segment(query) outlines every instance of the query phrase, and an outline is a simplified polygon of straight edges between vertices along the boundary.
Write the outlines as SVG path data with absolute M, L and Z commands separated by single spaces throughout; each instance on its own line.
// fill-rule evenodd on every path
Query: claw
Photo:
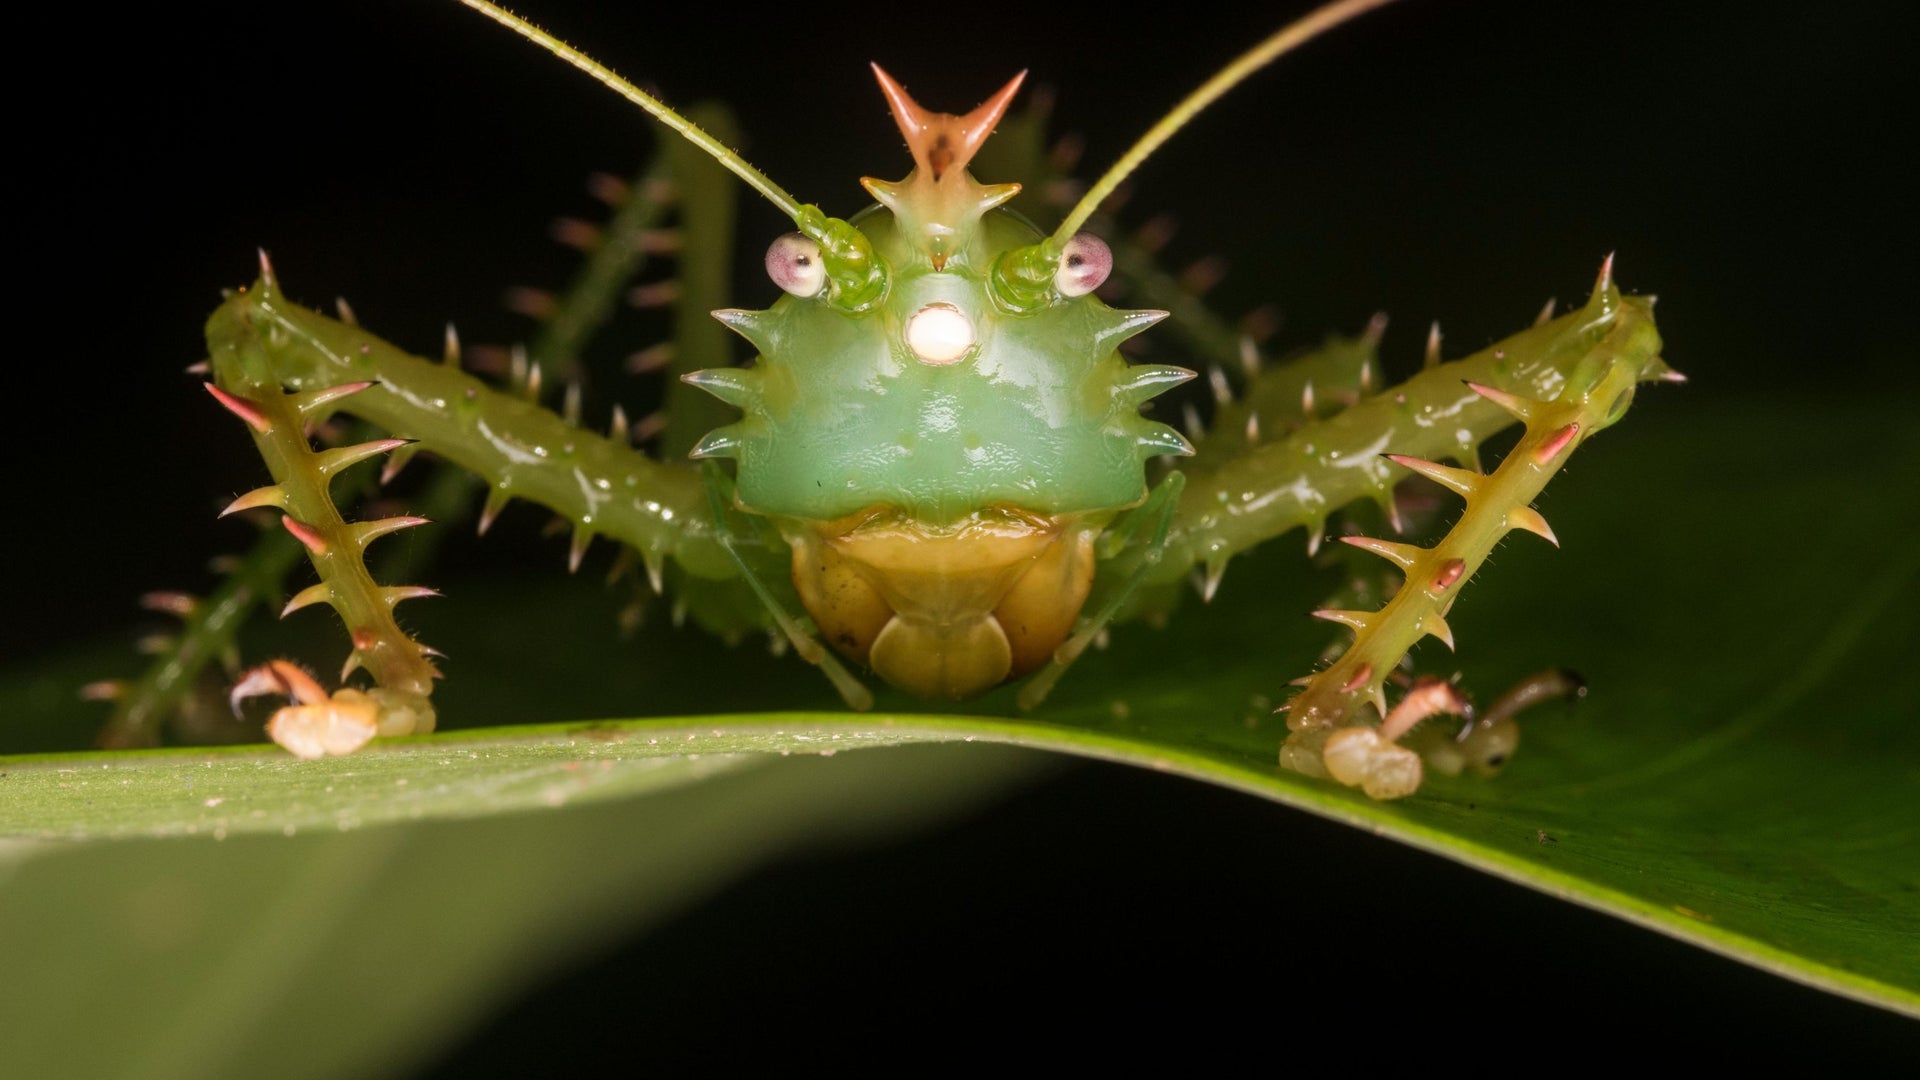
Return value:
M 295 664 L 284 660 L 274 660 L 246 672 L 236 683 L 229 695 L 230 704 L 236 716 L 240 716 L 240 701 L 250 697 L 272 694 L 283 695 L 301 704 L 310 704 L 327 699 L 325 692 L 309 674 Z
M 259 695 L 285 695 L 291 703 L 277 710 L 265 725 L 268 736 L 277 744 L 303 760 L 354 753 L 378 734 L 394 735 L 433 730 L 434 716 L 424 698 L 376 689 L 366 692 L 346 687 L 329 695 L 308 672 L 287 660 L 274 660 L 244 673 L 228 695 L 237 716 L 241 700 Z
M 1417 723 L 1431 716 L 1444 714 L 1472 718 L 1472 705 L 1452 682 L 1431 676 L 1425 676 L 1419 679 L 1387 716 L 1378 730 L 1380 737 L 1387 742 L 1395 742 Z

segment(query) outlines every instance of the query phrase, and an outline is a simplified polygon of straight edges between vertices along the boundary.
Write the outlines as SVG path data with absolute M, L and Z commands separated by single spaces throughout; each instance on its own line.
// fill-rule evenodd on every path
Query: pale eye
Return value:
M 1107 279 L 1112 267 L 1112 255 L 1108 246 L 1097 237 L 1080 232 L 1066 242 L 1054 280 L 1055 287 L 1065 297 L 1077 297 L 1091 293 Z
M 826 284 L 826 271 L 818 244 L 800 233 L 790 233 L 780 237 L 769 247 L 765 261 L 766 270 L 772 281 L 785 292 L 800 297 L 818 296 Z

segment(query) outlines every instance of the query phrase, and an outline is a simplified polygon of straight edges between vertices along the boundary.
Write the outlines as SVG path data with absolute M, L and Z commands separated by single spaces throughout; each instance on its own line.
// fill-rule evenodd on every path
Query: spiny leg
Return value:
M 395 622 L 393 609 L 399 602 L 434 593 L 418 586 L 376 586 L 364 562 L 364 549 L 379 537 L 424 523 L 424 519 L 405 516 L 350 524 L 341 515 L 331 495 L 332 477 L 348 467 L 407 444 L 405 439 L 376 440 L 319 452 L 310 447 L 306 428 L 320 411 L 369 389 L 371 381 L 348 381 L 287 393 L 273 369 L 271 334 L 259 334 L 243 319 L 229 327 L 235 332 L 210 339 L 214 382 L 206 384 L 210 393 L 247 426 L 275 482 L 237 498 L 225 513 L 270 506 L 283 512 L 280 524 L 305 548 L 321 580 L 290 599 L 287 612 L 319 602 L 333 606 L 346 624 L 353 647 L 340 677 L 364 666 L 380 686 L 351 712 L 364 723 L 368 738 L 375 729 L 394 734 L 433 730 L 434 716 L 428 700 L 437 671 L 428 657 L 433 651 L 410 638 Z M 269 727 L 277 733 L 284 718 L 292 728 L 302 726 L 295 710 L 321 707 L 311 693 L 302 693 Z M 242 681 L 242 686 L 267 686 L 261 669 Z M 262 291 L 271 290 L 271 273 L 263 263 Z M 342 746 L 353 740 L 319 740 L 312 745 Z M 271 685 L 289 687 L 284 677 Z
M 1405 726 L 1384 724 L 1378 730 L 1355 726 L 1362 705 L 1372 704 L 1380 716 L 1388 717 L 1383 680 L 1418 638 L 1431 635 L 1451 646 L 1454 638 L 1445 618 L 1458 593 L 1499 541 L 1516 528 L 1554 540 L 1551 530 L 1530 504 L 1582 441 L 1623 416 L 1643 369 L 1635 327 L 1615 325 L 1568 373 L 1565 385 L 1552 398 L 1526 398 L 1474 382 L 1469 387 L 1527 425 L 1523 437 L 1490 475 L 1397 454 L 1392 460 L 1444 485 L 1467 501 L 1462 516 L 1440 542 L 1430 549 L 1364 538 L 1349 540 L 1400 565 L 1406 576 L 1401 591 L 1378 612 L 1323 612 L 1318 614 L 1355 629 L 1355 643 L 1330 666 L 1314 676 L 1288 706 L 1289 735 L 1282 763 L 1301 772 L 1317 773 L 1321 766 L 1343 783 L 1362 787 L 1376 799 L 1410 794 L 1421 782 L 1417 756 L 1395 744 Z
M 681 279 L 671 291 L 677 311 L 669 340 L 635 355 L 628 368 L 644 373 L 657 355 L 663 367 L 675 356 L 704 356 L 702 343 L 723 335 L 705 312 L 724 301 L 733 201 L 730 185 L 712 185 L 713 166 L 702 154 L 663 153 L 627 181 L 598 175 L 589 187 L 613 212 L 603 224 L 569 219 L 555 223 L 554 238 L 584 254 L 579 272 L 560 294 L 522 288 L 509 291 L 509 305 L 538 321 L 526 350 L 516 357 L 518 393 L 529 394 L 542 382 L 566 386 L 569 405 L 579 401 L 583 349 L 605 328 L 632 281 L 661 255 L 680 253 Z M 202 707 L 205 666 L 218 659 L 237 675 L 240 638 L 254 609 L 281 610 L 285 577 L 306 551 L 277 525 L 257 539 L 246 554 L 214 560 L 222 579 L 202 597 L 184 596 L 165 609 L 183 620 L 179 632 L 152 640 L 160 649 L 142 674 L 130 680 L 105 680 L 85 688 L 87 698 L 113 701 L 114 710 L 98 739 L 105 748 L 154 745 L 169 718 L 212 714 Z M 462 470 L 429 460 L 433 473 L 409 500 L 410 511 L 444 525 L 473 518 L 475 479 Z M 415 577 L 431 562 L 449 529 L 428 529 L 408 544 L 384 549 L 375 563 L 378 580 Z M 378 483 L 384 487 L 415 457 L 422 444 L 411 443 L 389 452 Z M 328 425 L 334 433 L 347 429 L 346 443 L 366 442 L 382 434 L 374 424 Z M 443 363 L 457 368 L 463 361 L 460 339 L 448 325 Z M 703 123 L 725 132 L 731 121 L 718 106 L 694 110 Z M 613 435 L 623 438 L 629 426 L 616 405 Z M 351 309 L 340 300 L 339 323 L 356 326 Z M 361 476 L 350 482 L 362 496 L 375 488 Z M 701 241 L 708 232 L 722 238 L 712 246 Z M 683 204 L 675 190 L 698 193 Z M 210 363 L 189 368 L 191 373 L 209 373 Z M 634 424 L 635 435 L 653 424 Z
M 594 535 L 605 535 L 636 548 L 655 580 L 669 555 L 694 577 L 727 577 L 734 564 L 712 533 L 693 468 L 654 462 L 619 438 L 605 438 L 575 427 L 517 395 L 496 391 L 456 368 L 406 355 L 359 329 L 285 302 L 269 273 L 253 289 L 230 300 L 209 323 L 217 395 L 254 430 L 277 482 L 241 498 L 234 509 L 273 505 L 290 512 L 288 529 L 324 567 L 322 582 L 298 594 L 288 610 L 323 601 L 343 610 L 355 647 L 348 668 L 365 665 L 383 689 L 412 711 L 416 723 L 431 724 L 425 703 L 433 668 L 422 659 L 413 669 L 392 659 L 420 649 L 391 621 L 391 604 L 429 590 L 376 586 L 360 558 L 361 549 L 376 536 L 420 521 L 412 518 L 348 524 L 334 507 L 323 481 L 338 469 L 408 440 L 385 440 L 316 454 L 307 447 L 302 420 L 322 409 L 347 411 L 382 428 L 420 437 L 442 457 L 483 477 L 491 493 L 481 519 L 484 528 L 511 496 L 541 502 L 575 525 L 574 563 Z
M 1364 705 L 1388 716 L 1384 683 L 1412 643 L 1427 635 L 1452 643 L 1445 616 L 1460 588 L 1499 539 L 1515 527 L 1552 537 L 1530 502 L 1581 440 L 1620 418 L 1638 381 L 1679 378 L 1660 360 L 1649 300 L 1622 297 L 1612 282 L 1610 259 L 1587 305 L 1457 362 L 1430 365 L 1409 381 L 1231 459 L 1197 462 L 1168 546 L 1182 562 L 1202 564 L 1210 591 L 1234 553 L 1298 525 L 1308 529 L 1313 547 L 1329 515 L 1350 501 L 1369 497 L 1391 508 L 1393 485 L 1413 471 L 1469 497 L 1467 514 L 1433 550 L 1379 538 L 1347 538 L 1347 542 L 1393 562 L 1406 576 L 1400 593 L 1379 612 L 1323 611 L 1320 616 L 1356 628 L 1357 642 L 1290 704 L 1287 767 L 1324 774 L 1322 754 L 1333 731 L 1358 725 Z M 1390 751 L 1395 741 L 1369 729 L 1382 751 L 1359 753 L 1359 735 L 1345 738 L 1344 756 L 1369 765 L 1344 771 L 1378 798 L 1408 793 L 1418 782 L 1418 769 Z M 1529 426 L 1521 443 L 1492 475 L 1441 465 L 1434 458 L 1475 463 L 1479 442 L 1517 419 Z

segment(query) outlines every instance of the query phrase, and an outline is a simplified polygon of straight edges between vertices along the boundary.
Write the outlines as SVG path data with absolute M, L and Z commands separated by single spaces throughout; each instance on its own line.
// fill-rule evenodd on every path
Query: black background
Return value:
M 546 988 L 447 1064 L 446 1075 L 563 1065 L 598 1033 L 645 1034 L 648 1053 L 678 1063 L 846 1059 L 919 1039 L 934 1057 L 992 1055 L 1027 1027 L 1064 1063 L 1121 1062 L 1193 1044 L 1279 1064 L 1326 1039 L 1355 1067 L 1440 1058 L 1496 1063 L 1528 1037 L 1637 1061 L 1664 1035 L 1700 1053 L 1871 1056 L 1914 1036 L 1912 1023 L 1823 996 L 1427 857 L 1250 799 L 1153 776 L 1086 767 L 940 837 L 769 870 L 688 918 Z M 1819 453 L 1790 429 L 1798 396 L 1912 395 L 1916 346 L 1910 169 L 1915 21 L 1900 4 L 1415 2 L 1366 18 L 1255 79 L 1177 139 L 1137 177 L 1129 220 L 1172 210 L 1184 224 L 1174 252 L 1230 260 L 1223 309 L 1276 302 L 1296 343 L 1387 309 L 1397 320 L 1387 350 L 1411 366 L 1427 319 L 1441 317 L 1460 352 L 1523 325 L 1546 296 L 1579 297 L 1609 250 L 1629 291 L 1658 291 L 1669 360 L 1694 378 L 1688 399 L 1740 396 L 1779 404 L 1779 428 L 1755 434 L 1755 455 Z M 289 293 L 316 305 L 343 294 L 383 336 L 428 351 L 450 317 L 474 340 L 507 340 L 525 327 L 495 303 L 505 284 L 558 281 L 569 263 L 542 235 L 550 217 L 588 209 L 578 182 L 589 170 L 630 171 L 653 145 L 652 123 L 568 69 L 452 4 L 206 3 L 120 14 L 76 6 L 37 14 L 12 40 L 59 70 L 13 87 L 16 285 L 12 289 L 16 498 L 24 508 L 5 542 L 9 622 L 0 641 L 9 662 L 127 622 L 132 596 L 187 575 L 232 537 L 182 509 L 233 492 L 241 442 L 179 370 L 199 357 L 198 328 L 222 288 L 249 280 L 256 246 L 270 249 Z M 1103 166 L 1177 96 L 1301 5 L 1184 4 L 1161 20 L 1119 20 L 1075 4 L 1025 12 L 855 11 L 805 4 L 768 18 L 731 7 L 571 3 L 528 7 L 554 30 L 681 104 L 718 97 L 738 108 L 751 159 L 797 195 L 843 215 L 861 206 L 858 175 L 900 176 L 907 162 L 863 65 L 880 60 L 927 105 L 964 110 L 1022 67 L 1059 94 L 1057 128 L 1085 134 L 1089 164 Z M 1351 895 L 1361 945 L 1287 939 L 1306 882 L 1314 895 Z M 784 226 L 771 209 L 748 204 L 740 227 L 748 259 Z M 858 940 L 782 931 L 843 918 L 867 924 Z M 1644 395 L 1642 409 L 1673 417 L 1694 406 L 1679 394 Z M 743 303 L 771 298 L 749 277 Z

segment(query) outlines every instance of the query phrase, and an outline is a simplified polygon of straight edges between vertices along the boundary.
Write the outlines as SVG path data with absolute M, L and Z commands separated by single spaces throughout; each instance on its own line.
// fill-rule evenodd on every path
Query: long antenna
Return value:
M 798 223 L 803 207 L 791 195 L 729 148 L 660 100 L 646 93 L 602 64 L 524 19 L 486 0 L 459 0 L 466 6 L 483 14 L 569 63 L 648 112 L 711 156 Z
M 1096 209 L 1140 164 L 1197 114 L 1269 62 L 1325 32 L 1393 0 L 1335 0 L 1278 31 L 1226 66 L 1185 98 L 1147 132 L 1079 201 L 1053 236 L 1055 243 L 1063 243 L 1081 228 Z

